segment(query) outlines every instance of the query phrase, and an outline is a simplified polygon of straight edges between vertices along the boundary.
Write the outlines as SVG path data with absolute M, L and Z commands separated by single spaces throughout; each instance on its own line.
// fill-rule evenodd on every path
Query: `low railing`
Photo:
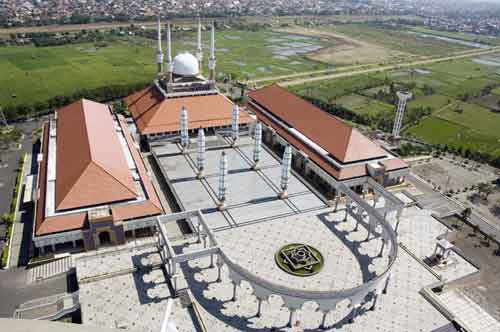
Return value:
M 32 300 L 21 305 L 14 311 L 14 318 L 19 319 L 48 320 L 56 320 L 72 312 L 76 311 L 80 307 L 79 298 L 79 291 L 72 293 L 67 293 L 59 294 L 43 298 Z

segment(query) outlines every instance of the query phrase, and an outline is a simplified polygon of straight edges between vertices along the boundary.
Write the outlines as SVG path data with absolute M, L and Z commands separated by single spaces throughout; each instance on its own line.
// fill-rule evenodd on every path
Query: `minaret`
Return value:
M 161 75 L 163 71 L 163 60 L 164 60 L 163 56 L 161 38 L 161 26 L 160 17 L 158 14 L 157 21 L 157 58 L 156 56 L 157 63 L 158 75 Z
M 215 54 L 215 28 L 214 24 L 212 24 L 211 29 L 210 47 L 209 68 L 209 81 L 215 81 L 215 67 L 216 63 Z
M 167 25 L 167 75 L 168 83 L 173 83 L 173 68 L 172 55 L 171 34 L 171 26 L 169 22 Z
M 198 61 L 200 70 L 202 68 L 203 54 L 201 36 L 201 31 L 202 29 L 201 24 L 201 20 L 199 16 L 198 17 L 198 25 L 197 42 L 196 57 Z

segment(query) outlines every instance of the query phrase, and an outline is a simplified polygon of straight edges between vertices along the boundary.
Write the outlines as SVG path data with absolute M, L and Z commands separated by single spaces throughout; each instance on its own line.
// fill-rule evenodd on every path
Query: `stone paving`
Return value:
M 242 138 L 237 149 L 227 149 L 229 169 L 227 209 L 222 213 L 216 211 L 217 175 L 221 149 L 207 151 L 205 178 L 201 181 L 195 178 L 195 153 L 181 155 L 176 144 L 160 148 L 160 163 L 168 175 L 176 194 L 181 200 L 184 209 L 203 209 L 208 224 L 214 231 L 221 248 L 237 262 L 256 274 L 283 285 L 312 290 L 338 289 L 354 287 L 384 270 L 387 257 L 377 257 L 382 242 L 377 238 L 366 242 L 367 230 L 362 226 L 355 230 L 355 220 L 350 217 L 344 222 L 344 211 L 333 212 L 310 188 L 293 175 L 290 181 L 289 200 L 279 200 L 280 165 L 266 150 L 262 152 L 261 169 L 257 172 L 250 170 L 252 149 L 250 142 Z M 171 293 L 162 270 L 148 269 L 156 261 L 154 249 L 127 249 L 118 253 L 87 258 L 77 273 L 87 277 L 113 271 L 115 276 L 81 284 L 82 314 L 84 323 L 108 327 L 137 328 L 144 331 L 157 331 Z M 350 311 L 346 302 L 339 303 L 336 310 L 328 314 L 326 321 L 329 331 L 403 332 L 432 331 L 449 324 L 448 320 L 418 293 L 422 288 L 440 280 L 421 263 L 404 250 L 399 250 L 387 294 L 380 296 L 375 311 L 368 310 L 373 303 L 367 299 L 354 323 L 349 325 L 346 317 Z M 209 331 L 291 331 L 286 325 L 289 315 L 280 297 L 273 296 L 262 305 L 262 317 L 256 317 L 257 301 L 246 281 L 238 289 L 236 302 L 231 301 L 233 290 L 226 266 L 222 270 L 222 282 L 216 283 L 217 269 L 209 267 L 211 259 L 207 257 L 181 264 L 178 281 L 179 289 L 189 289 L 199 304 L 202 317 Z M 405 208 L 399 228 L 398 240 L 414 255 L 423 260 L 433 254 L 437 237 L 446 232 L 446 227 L 433 218 L 428 211 L 414 206 Z M 323 270 L 314 277 L 300 278 L 288 275 L 274 265 L 274 254 L 280 246 L 293 242 L 304 242 L 312 245 L 321 251 L 325 258 Z M 314 303 L 306 303 L 295 317 L 306 331 L 318 330 L 322 316 Z M 455 261 L 444 271 L 435 271 L 445 278 L 452 279 L 474 272 L 475 268 L 454 252 L 451 257 Z M 180 331 L 195 331 L 193 315 L 181 306 L 176 298 L 173 317 Z M 192 251 L 202 246 L 191 240 L 177 240 L 172 244 L 178 253 Z M 137 272 L 120 274 L 134 266 L 141 267 Z M 411 202 L 410 198 L 397 194 L 406 204 Z M 395 225 L 395 216 L 391 214 L 390 221 Z M 382 207 L 384 203 L 381 199 L 377 208 Z
M 223 250 L 232 260 L 252 273 L 267 280 L 286 287 L 315 291 L 327 291 L 351 288 L 358 286 L 375 277 L 376 273 L 384 271 L 388 262 L 386 258 L 377 258 L 382 242 L 379 238 L 373 238 L 365 242 L 368 233 L 364 227 L 359 227 L 358 231 L 350 231 L 356 227 L 354 221 L 342 222 L 344 213 L 330 214 L 331 209 L 312 213 L 301 214 L 267 222 L 261 222 L 250 225 L 217 232 L 216 236 Z M 322 271 L 316 275 L 305 278 L 291 275 L 281 270 L 277 265 L 274 258 L 275 254 L 280 248 L 289 243 L 302 243 L 311 245 L 320 251 L 324 258 L 324 265 Z
M 151 265 L 159 260 L 159 256 L 155 247 L 149 247 L 129 248 L 98 255 L 86 256 L 77 260 L 77 273 L 80 281 L 80 299 L 83 324 L 109 328 L 131 329 L 136 331 L 151 332 L 156 332 L 160 329 L 166 308 L 168 299 L 172 298 L 172 293 L 162 269 L 151 269 Z M 189 311 L 181 306 L 179 298 L 175 297 L 172 318 L 176 323 L 180 332 L 190 332 L 195 331 L 192 317 Z M 138 269 L 134 272 L 130 272 L 134 267 Z M 92 282 L 92 277 L 100 277 Z
M 475 302 L 466 295 L 457 289 L 452 289 L 439 294 L 439 298 L 449 311 L 457 317 L 473 332 L 496 332 L 500 331 L 500 322 L 496 320 Z
M 380 297 L 375 311 L 370 311 L 371 301 L 366 303 L 354 324 L 348 324 L 346 317 L 350 310 L 344 302 L 340 303 L 336 311 L 328 314 L 327 323 L 329 330 L 348 331 L 431 331 L 449 322 L 429 303 L 419 293 L 420 288 L 439 281 L 429 271 L 405 252 L 401 250 L 395 264 L 388 293 Z M 232 294 L 232 285 L 228 279 L 226 267 L 223 268 L 222 282 L 216 284 L 217 270 L 209 267 L 209 257 L 181 265 L 186 283 L 180 283 L 180 287 L 188 287 L 203 308 L 205 321 L 209 331 L 259 331 L 277 328 L 281 331 L 292 331 L 285 327 L 289 313 L 279 297 L 273 296 L 263 304 L 262 318 L 255 317 L 257 302 L 249 285 L 244 282 L 238 289 L 236 302 L 230 301 Z M 306 330 L 317 330 L 321 320 L 321 313 L 316 311 L 316 304 L 306 303 L 296 316 Z M 349 230 L 354 229 L 355 221 L 349 217 L 347 222 L 331 223 L 337 227 Z M 261 261 L 259 256 L 264 253 L 258 250 L 250 257 L 239 257 L 243 260 Z M 342 269 L 343 279 L 338 281 L 340 286 L 351 274 L 347 264 L 346 268 L 335 266 Z M 277 222 L 263 223 L 268 227 L 277 227 L 286 232 L 286 227 Z M 333 220 L 343 219 L 344 212 L 330 214 Z M 305 278 L 301 282 L 305 284 L 310 280 L 312 285 L 307 287 L 316 288 L 313 279 Z M 222 231 L 215 234 L 225 240 L 224 233 L 230 234 L 230 231 Z M 352 271 L 352 279 L 356 277 L 359 266 Z M 249 245 L 248 241 L 242 243 L 242 247 Z M 241 255 L 236 251 L 231 251 L 233 255 Z M 258 271 L 265 271 L 266 265 Z M 256 227 L 264 224 L 256 224 L 251 227 Z M 199 246 L 193 243 L 190 247 Z M 245 261 L 241 264 L 252 264 Z M 355 233 L 348 236 L 356 237 Z M 257 238 L 258 243 L 264 242 Z M 247 238 L 253 238 L 252 233 Z M 349 281 L 345 285 L 353 282 Z

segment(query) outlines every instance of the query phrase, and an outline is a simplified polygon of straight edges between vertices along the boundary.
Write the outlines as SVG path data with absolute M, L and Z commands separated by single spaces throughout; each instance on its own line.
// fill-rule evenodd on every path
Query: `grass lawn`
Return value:
M 426 141 L 435 144 L 446 144 L 457 147 L 467 148 L 474 151 L 487 152 L 496 156 L 500 155 L 500 139 L 489 135 L 485 135 L 479 132 L 449 121 L 434 117 L 428 117 L 423 120 L 417 125 L 407 130 L 406 132 Z
M 500 96 L 500 87 L 496 88 L 494 90 L 493 89 L 491 93 L 495 95 Z
M 0 48 L 0 104 L 28 104 L 48 99 L 57 95 L 69 95 L 81 89 L 89 89 L 112 85 L 128 84 L 151 81 L 155 76 L 156 69 L 155 58 L 155 41 L 132 36 L 110 43 L 107 47 L 97 48 L 92 44 L 79 44 L 49 47 L 20 46 Z M 315 38 L 276 33 L 269 31 L 246 31 L 224 30 L 216 33 L 217 61 L 217 72 L 221 75 L 233 73 L 233 77 L 238 76 L 257 77 L 288 74 L 300 71 L 324 69 L 328 66 L 305 58 L 304 54 L 296 54 L 310 46 L 327 46 L 327 42 Z M 177 32 L 173 34 L 173 55 L 186 50 L 193 52 L 196 46 L 195 33 Z M 204 32 L 204 69 L 206 72 L 209 40 L 209 34 Z
M 393 110 L 394 106 L 377 100 L 356 94 L 344 96 L 336 100 L 337 103 L 350 110 L 356 113 L 361 114 L 370 114 L 374 115 L 380 111 L 389 110 Z
M 478 105 L 465 103 L 457 100 L 454 105 L 436 113 L 435 116 L 440 118 L 474 130 L 482 134 L 500 138 L 500 113 L 491 112 L 491 111 Z M 462 113 L 455 111 L 458 109 L 462 110 Z
M 345 24 L 343 25 L 336 25 L 333 29 L 334 31 L 348 36 L 352 38 L 360 40 L 388 48 L 392 50 L 418 55 L 426 56 L 443 55 L 451 52 L 468 50 L 471 47 L 468 47 L 434 39 L 421 37 L 417 35 L 408 33 L 407 31 L 372 26 L 367 24 Z
M 413 109 L 421 107 L 430 107 L 434 111 L 436 111 L 447 105 L 452 100 L 450 97 L 441 95 L 428 95 L 426 96 L 421 96 L 414 99 L 410 101 L 407 105 L 408 109 Z
M 311 96 L 322 100 L 326 102 L 329 102 L 338 97 L 344 96 L 363 91 L 363 90 L 381 85 L 383 80 L 373 75 L 359 75 L 346 78 L 308 83 L 289 87 L 292 92 L 305 96 Z

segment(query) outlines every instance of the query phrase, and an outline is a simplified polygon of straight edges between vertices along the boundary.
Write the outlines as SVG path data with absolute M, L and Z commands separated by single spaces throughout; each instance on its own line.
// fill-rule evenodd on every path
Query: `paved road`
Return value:
M 0 215 L 2 215 L 9 212 L 15 183 L 16 175 L 15 171 L 18 166 L 19 158 L 25 153 L 32 153 L 33 147 L 33 138 L 32 134 L 33 130 L 39 127 L 40 123 L 38 120 L 36 121 L 14 124 L 24 132 L 25 136 L 20 149 L 8 151 L 2 154 L 3 162 L 7 163 L 7 167 L 0 168 Z M 3 240 L 5 234 L 5 228 L 0 227 L 0 253 L 4 245 Z

